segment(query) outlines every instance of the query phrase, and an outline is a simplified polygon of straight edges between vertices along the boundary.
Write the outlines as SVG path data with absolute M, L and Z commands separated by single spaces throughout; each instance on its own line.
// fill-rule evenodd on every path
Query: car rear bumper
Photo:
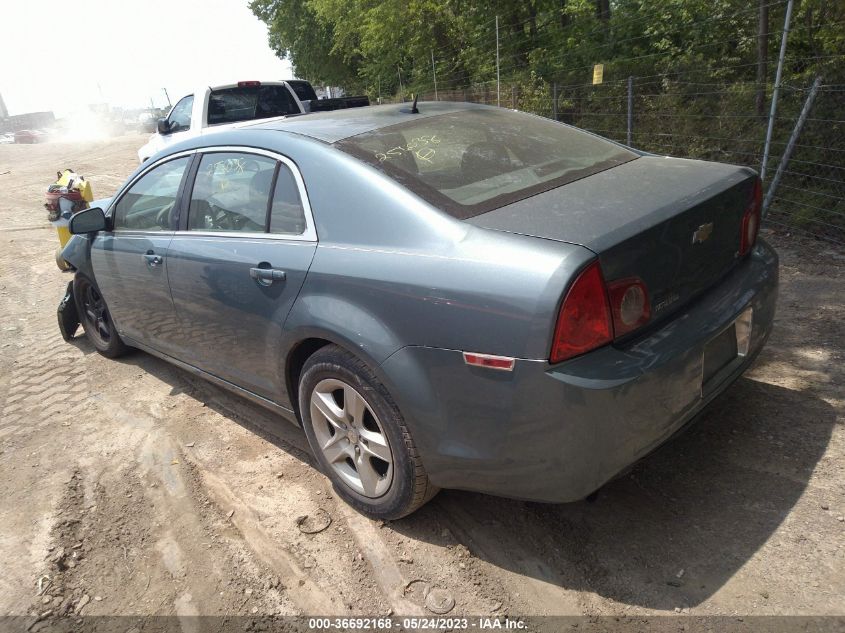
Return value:
M 663 443 L 691 420 L 746 370 L 768 339 L 773 324 L 778 284 L 778 259 L 774 251 L 761 239 L 749 258 L 712 289 L 685 308 L 669 322 L 623 349 L 609 346 L 553 367 L 543 361 L 519 360 L 512 372 L 466 366 L 459 351 L 409 346 L 398 351 L 382 365 L 388 385 L 407 420 L 429 475 L 435 485 L 538 501 L 561 502 L 580 500 Z M 705 347 L 732 325 L 750 306 L 753 316 L 747 354 L 734 358 L 703 385 Z

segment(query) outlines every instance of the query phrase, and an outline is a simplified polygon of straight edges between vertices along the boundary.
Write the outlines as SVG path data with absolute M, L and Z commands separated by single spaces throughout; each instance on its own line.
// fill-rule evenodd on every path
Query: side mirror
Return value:
M 171 130 L 170 128 L 170 124 L 166 118 L 162 118 L 157 120 L 157 132 L 162 135 L 166 135 L 170 134 Z
M 87 234 L 105 230 L 107 227 L 107 223 L 104 212 L 100 207 L 93 207 L 79 212 L 71 217 L 69 224 L 69 230 L 71 234 Z

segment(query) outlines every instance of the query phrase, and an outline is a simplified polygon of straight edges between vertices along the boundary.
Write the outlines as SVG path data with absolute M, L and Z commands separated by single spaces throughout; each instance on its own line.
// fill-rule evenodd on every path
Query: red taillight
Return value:
M 762 195 L 761 180 L 757 178 L 754 184 L 750 201 L 743 215 L 741 225 L 740 256 L 746 255 L 754 245 L 759 228 L 761 217 Z
M 237 84 L 238 87 L 257 87 L 261 85 L 261 81 L 252 80 L 248 80 L 250 81 L 239 81 Z
M 639 278 L 630 278 L 611 282 L 608 286 L 614 329 L 615 337 L 620 337 L 644 325 L 650 318 L 650 306 L 647 288 Z
M 580 273 L 568 291 L 561 305 L 556 325 L 550 359 L 550 363 L 557 363 L 609 343 L 613 337 L 613 329 L 607 292 L 599 264 L 596 260 Z

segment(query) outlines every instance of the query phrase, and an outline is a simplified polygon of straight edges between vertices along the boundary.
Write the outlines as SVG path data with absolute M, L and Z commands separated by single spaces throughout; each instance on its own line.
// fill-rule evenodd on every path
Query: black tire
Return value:
M 342 348 L 329 344 L 315 352 L 304 365 L 298 387 L 300 415 L 309 444 L 322 472 L 330 479 L 337 495 L 360 513 L 374 519 L 395 520 L 412 513 L 432 498 L 440 490 L 430 482 L 403 416 L 387 390 L 367 364 Z M 311 412 L 311 399 L 316 387 L 328 380 L 336 380 L 352 387 L 361 395 L 369 408 L 377 417 L 377 423 L 387 441 L 392 454 L 391 479 L 387 490 L 375 498 L 360 493 L 344 480 L 324 455 L 317 438 Z
M 129 349 L 123 342 L 117 332 L 105 302 L 95 284 L 83 275 L 77 274 L 74 279 L 73 288 L 74 299 L 81 324 L 89 341 L 101 355 L 110 358 L 116 358 L 126 353 Z

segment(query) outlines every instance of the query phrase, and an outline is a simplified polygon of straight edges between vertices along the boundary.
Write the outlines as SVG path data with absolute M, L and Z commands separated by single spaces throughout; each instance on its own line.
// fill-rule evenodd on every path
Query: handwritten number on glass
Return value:
M 412 154 L 419 160 L 431 163 L 436 151 L 432 145 L 440 145 L 440 139 L 435 135 L 424 135 L 413 139 L 405 146 L 397 146 L 387 150 L 386 152 L 377 152 L 373 155 L 381 164 L 391 158 L 400 157 L 406 154 Z

